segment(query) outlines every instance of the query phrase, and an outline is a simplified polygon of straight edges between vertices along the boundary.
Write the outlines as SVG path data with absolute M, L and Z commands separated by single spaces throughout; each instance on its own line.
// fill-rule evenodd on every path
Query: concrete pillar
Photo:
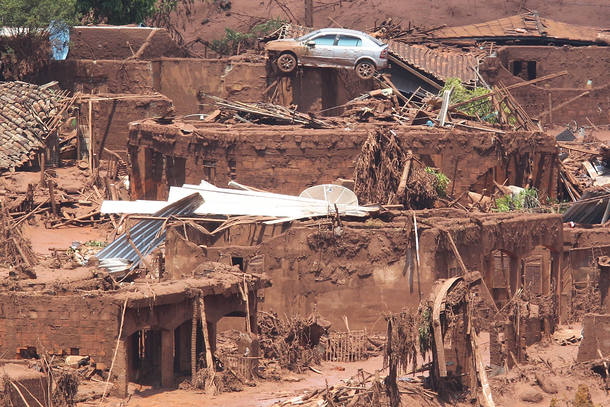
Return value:
M 174 385 L 174 330 L 161 330 L 161 383 L 162 387 L 173 387 Z

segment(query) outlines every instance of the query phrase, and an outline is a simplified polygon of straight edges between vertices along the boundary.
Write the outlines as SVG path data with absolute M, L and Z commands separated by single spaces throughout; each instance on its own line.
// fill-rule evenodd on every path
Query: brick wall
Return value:
M 43 351 L 70 354 L 71 348 L 79 348 L 79 355 L 89 355 L 97 362 L 105 363 L 110 366 L 113 350 L 118 332 L 119 306 L 99 298 L 84 298 L 78 295 L 39 295 L 10 293 L 0 295 L 0 354 L 6 354 L 6 358 L 14 358 L 18 348 L 32 346 L 36 348 L 40 355 Z

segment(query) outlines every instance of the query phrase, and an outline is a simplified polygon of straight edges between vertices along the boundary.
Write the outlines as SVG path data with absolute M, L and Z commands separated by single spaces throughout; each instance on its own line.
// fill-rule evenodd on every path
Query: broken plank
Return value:
M 543 117 L 552 113 L 552 111 L 555 111 L 572 103 L 582 97 L 587 95 L 591 92 L 587 90 L 587 91 L 584 92 L 558 105 L 553 107 L 552 110 L 548 110 L 540 114 L 535 119 L 539 119 Z

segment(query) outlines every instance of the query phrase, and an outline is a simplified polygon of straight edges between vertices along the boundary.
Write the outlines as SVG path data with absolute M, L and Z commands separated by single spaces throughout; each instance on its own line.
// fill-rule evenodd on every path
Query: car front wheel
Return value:
M 284 53 L 279 56 L 277 60 L 277 65 L 279 69 L 283 72 L 287 73 L 291 72 L 295 69 L 297 65 L 297 61 L 295 56 L 292 54 L 288 53 Z
M 375 68 L 374 64 L 368 61 L 361 61 L 356 65 L 355 70 L 359 78 L 364 79 L 369 79 L 374 76 Z

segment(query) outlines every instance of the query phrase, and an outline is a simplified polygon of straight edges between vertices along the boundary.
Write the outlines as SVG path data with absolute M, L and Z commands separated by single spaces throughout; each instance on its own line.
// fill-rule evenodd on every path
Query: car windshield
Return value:
M 303 36 L 296 39 L 298 41 L 302 42 L 307 40 L 320 32 L 318 31 L 320 30 L 316 30 L 304 35 Z

